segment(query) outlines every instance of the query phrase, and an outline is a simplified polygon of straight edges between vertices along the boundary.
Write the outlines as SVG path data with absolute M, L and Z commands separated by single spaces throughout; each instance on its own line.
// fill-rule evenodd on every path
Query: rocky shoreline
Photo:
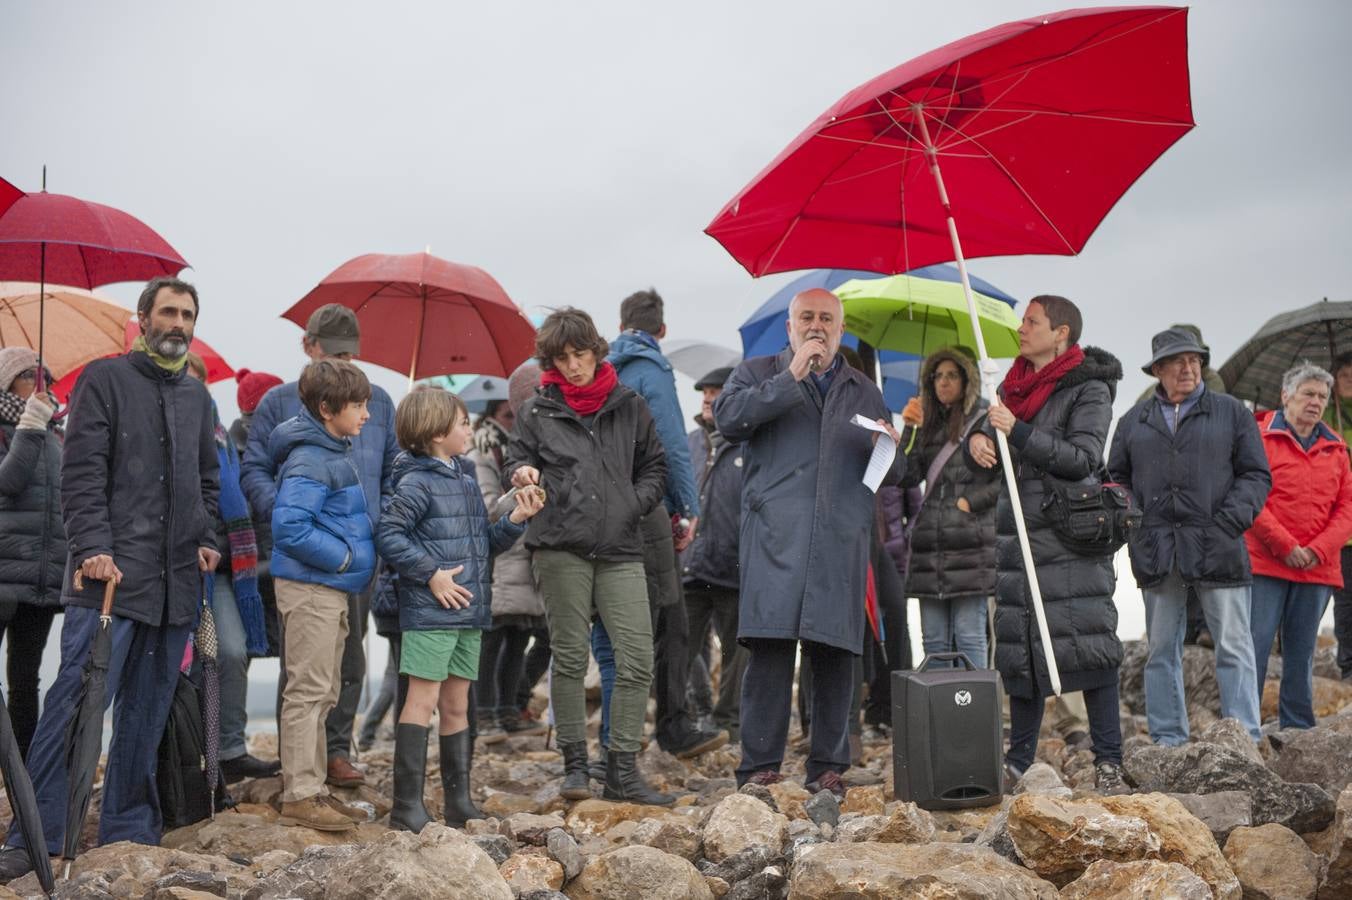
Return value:
M 235 809 L 166 835 L 160 848 L 121 843 L 86 851 L 55 896 L 160 900 L 202 898 L 382 900 L 386 898 L 571 898 L 575 900 L 714 898 L 942 897 L 947 898 L 1352 898 L 1352 684 L 1316 677 L 1319 728 L 1278 732 L 1271 727 L 1256 747 L 1234 721 L 1219 720 L 1210 651 L 1189 646 L 1185 661 L 1194 742 L 1179 748 L 1154 747 L 1145 736 L 1140 680 L 1144 647 L 1133 644 L 1123 669 L 1124 766 L 1138 793 L 1105 798 L 1094 793 L 1092 755 L 1049 735 L 1016 792 L 991 808 L 931 813 L 892 798 L 891 747 L 886 742 L 865 745 L 863 764 L 848 771 L 846 798 L 804 790 L 801 754 L 790 754 L 783 784 L 734 788 L 735 746 L 682 762 L 650 746 L 639 763 L 656 787 L 681 795 L 671 810 L 594 799 L 570 803 L 557 795 L 562 761 L 539 737 L 514 737 L 476 753 L 475 794 L 490 819 L 472 821 L 463 831 L 432 824 L 419 835 L 390 831 L 383 823 L 389 807 L 390 749 L 387 743 L 364 755 L 369 785 L 334 793 L 369 810 L 372 820 L 347 833 L 331 834 L 278 825 L 279 778 L 234 785 Z M 0 898 L 42 896 L 32 875 L 0 888 Z M 441 809 L 440 779 L 428 777 L 427 806 Z M 275 743 L 263 735 L 253 750 L 265 755 Z M 1325 651 L 1318 671 L 1329 675 Z M 1265 695 L 1265 714 L 1276 699 Z

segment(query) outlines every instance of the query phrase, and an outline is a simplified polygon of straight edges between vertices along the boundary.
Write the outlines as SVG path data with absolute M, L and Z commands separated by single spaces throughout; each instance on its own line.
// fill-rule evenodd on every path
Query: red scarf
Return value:
M 1002 395 L 1004 404 L 1019 421 L 1028 422 L 1034 418 L 1054 391 L 1060 379 L 1083 362 L 1085 355 L 1077 343 L 1038 371 L 1034 371 L 1031 363 L 1024 357 L 1017 358 L 1002 383 Z
M 602 362 L 596 370 L 594 379 L 588 384 L 583 386 L 572 385 L 557 369 L 552 368 L 542 371 L 540 381 L 543 386 L 555 385 L 559 387 L 565 401 L 572 410 L 583 416 L 591 415 L 599 411 L 610 394 L 619 382 L 614 366 L 608 362 Z

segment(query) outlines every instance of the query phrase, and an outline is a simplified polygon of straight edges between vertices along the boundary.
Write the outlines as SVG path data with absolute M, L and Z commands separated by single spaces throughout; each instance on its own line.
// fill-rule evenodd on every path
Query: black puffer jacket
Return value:
M 907 578 L 907 596 L 943 600 L 975 596 L 988 597 L 995 593 L 996 572 L 995 510 L 1002 484 L 998 471 L 968 467 L 959 451 L 953 453 L 928 492 L 911 532 L 911 552 Z M 980 385 L 975 366 L 963 353 L 940 351 L 928 356 L 921 372 L 921 383 L 926 394 L 926 414 L 941 412 L 930 376 L 942 360 L 954 361 L 966 374 L 966 390 L 959 408 L 950 409 L 947 414 L 962 416 L 965 424 L 980 416 L 987 404 L 979 397 Z M 949 437 L 944 426 L 923 429 L 908 457 L 905 486 L 917 485 L 924 480 L 933 461 L 939 456 Z M 965 497 L 971 512 L 963 512 L 956 503 Z
M 1092 558 L 1078 555 L 1063 545 L 1042 508 L 1045 494 L 1043 475 L 1077 482 L 1101 470 L 1117 382 L 1123 376 L 1120 362 L 1106 351 L 1085 346 L 1085 361 L 1062 377 L 1052 395 L 1024 429 L 1016 427 L 1010 439 L 1024 513 L 1063 691 L 1085 690 L 1115 682 L 1122 657 L 1114 602 L 1115 576 L 1112 557 Z M 1023 698 L 1051 693 L 1043 649 L 1031 603 L 1012 507 L 1007 492 L 1002 491 L 997 510 L 997 606 L 995 616 L 996 665 L 1008 693 Z
M 698 488 L 701 517 L 694 540 L 680 556 L 683 583 L 700 582 L 736 591 L 740 585 L 739 540 L 743 462 L 742 445 L 728 443 L 716 432 L 705 427 L 697 417 L 700 426 L 688 434 L 688 446 Z
M 642 561 L 644 545 L 639 522 L 663 498 L 666 482 L 666 465 L 662 447 L 646 402 L 622 383 L 611 391 L 600 410 L 586 421 L 567 406 L 557 385 L 541 389 L 519 409 L 509 448 L 505 471 L 508 481 L 517 468 L 527 465 L 537 468 L 547 495 L 544 509 L 530 520 L 525 538 L 527 548 L 566 551 L 585 558 L 607 561 Z
M 27 603 L 40 606 L 59 606 L 62 581 L 67 550 L 60 505 L 60 472 L 61 438 L 50 428 L 44 431 L 29 429 L 17 430 L 11 423 L 0 423 L 0 604 Z
M 1176 432 L 1170 432 L 1156 395 L 1140 402 L 1118 421 L 1108 467 L 1114 480 L 1129 487 L 1143 511 L 1143 521 L 1130 544 L 1131 565 L 1139 586 L 1145 588 L 1161 583 L 1176 567 L 1185 583 L 1208 587 L 1241 585 L 1251 583 L 1250 556 L 1243 536 L 1263 508 L 1272 482 L 1263 442 L 1253 415 L 1238 399 L 1206 389 L 1182 419 Z
M 123 575 L 113 607 L 116 615 L 156 626 L 196 625 L 201 588 L 197 549 L 215 546 L 214 526 L 219 494 L 219 468 L 211 398 L 204 386 L 181 370 L 173 374 L 159 367 L 143 351 L 91 362 L 75 384 L 62 462 L 62 506 L 70 553 L 63 581 L 63 603 L 76 607 L 100 608 L 104 585 L 87 580 L 79 593 L 72 588 L 73 571 L 91 556 L 110 553 Z

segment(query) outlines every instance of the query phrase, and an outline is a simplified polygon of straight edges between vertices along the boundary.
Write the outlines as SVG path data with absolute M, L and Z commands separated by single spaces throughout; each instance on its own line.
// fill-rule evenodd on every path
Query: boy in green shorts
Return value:
M 469 796 L 469 772 L 472 746 L 467 716 L 469 686 L 478 674 L 480 634 L 491 625 L 491 556 L 509 548 L 525 531 L 524 523 L 543 507 L 543 491 L 518 490 L 512 512 L 491 525 L 476 479 L 463 471 L 457 458 L 472 446 L 473 437 L 467 408 L 454 394 L 436 389 L 414 391 L 399 404 L 395 419 L 397 439 L 405 451 L 394 463 L 394 495 L 380 518 L 376 539 L 379 554 L 399 572 L 399 611 L 402 642 L 399 671 L 409 677 L 408 692 L 396 729 L 391 827 L 417 832 L 431 820 L 423 804 L 428 729 L 434 709 L 439 712 L 440 765 L 444 791 L 446 825 L 461 826 L 469 818 L 483 818 Z

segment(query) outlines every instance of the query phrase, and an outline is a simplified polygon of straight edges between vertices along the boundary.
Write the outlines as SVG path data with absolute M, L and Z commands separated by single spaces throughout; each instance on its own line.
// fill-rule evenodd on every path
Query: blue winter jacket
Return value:
M 475 475 L 468 473 L 456 458 L 446 463 L 433 457 L 400 453 L 394 464 L 394 494 L 380 518 L 376 542 L 382 558 L 397 569 L 400 631 L 491 628 L 491 557 L 510 548 L 527 529 L 504 516 L 491 525 Z M 438 569 L 448 569 L 463 565 L 465 570 L 453 577 L 473 595 L 468 608 L 445 609 L 429 590 L 428 582 Z
M 688 447 L 683 417 L 677 395 L 672 367 L 658 347 L 657 340 L 645 332 L 631 329 L 622 333 L 611 343 L 608 359 L 615 368 L 620 381 L 644 399 L 649 406 L 666 459 L 667 469 L 666 491 L 664 501 L 669 512 L 694 518 L 700 514 L 698 491 Z
M 269 438 L 276 427 L 304 410 L 298 395 L 298 382 L 290 382 L 273 388 L 265 395 L 253 415 L 248 441 L 241 460 L 241 484 L 255 517 L 264 521 L 271 520 L 278 487 L 279 468 L 270 451 Z M 368 403 L 369 418 L 359 435 L 351 441 L 353 458 L 366 499 L 366 507 L 373 527 L 380 514 L 383 498 L 389 495 L 391 469 L 394 459 L 400 451 L 395 436 L 394 405 L 388 394 L 378 386 L 372 384 L 372 395 Z
M 278 489 L 272 515 L 273 540 L 272 573 L 277 578 L 319 584 L 350 593 L 362 592 L 371 584 L 375 568 L 375 551 L 372 526 L 349 440 L 334 437 L 304 408 L 300 414 L 278 425 L 269 438 L 269 451 L 272 464 L 278 472 Z

